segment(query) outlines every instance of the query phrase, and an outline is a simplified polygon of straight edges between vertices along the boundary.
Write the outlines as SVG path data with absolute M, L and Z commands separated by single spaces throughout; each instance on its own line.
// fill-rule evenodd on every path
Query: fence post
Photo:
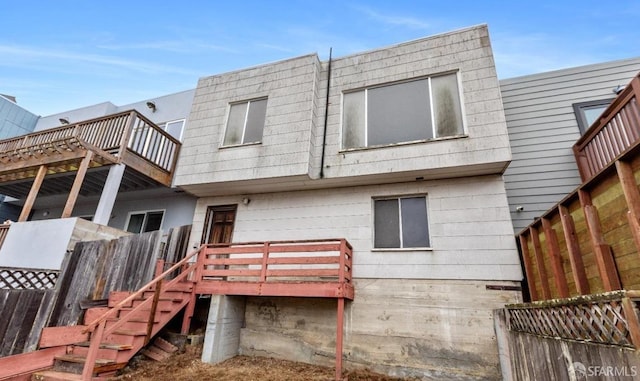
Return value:
M 638 311 L 634 303 L 629 296 L 622 297 L 622 304 L 628 327 L 631 340 L 633 344 L 636 349 L 640 349 L 640 320 L 638 316 Z

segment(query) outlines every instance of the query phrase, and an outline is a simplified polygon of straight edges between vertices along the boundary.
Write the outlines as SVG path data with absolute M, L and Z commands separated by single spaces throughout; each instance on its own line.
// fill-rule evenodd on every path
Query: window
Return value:
M 133 212 L 129 214 L 128 219 L 126 226 L 126 231 L 137 234 L 147 232 L 158 230 L 161 228 L 164 213 L 161 209 L 160 211 L 153 211 Z
M 344 149 L 365 147 L 423 140 L 460 135 L 464 133 L 463 128 L 461 102 L 459 92 L 457 74 L 449 74 L 400 83 L 370 88 L 343 94 L 343 118 L 342 145 Z
M 265 119 L 267 99 L 258 99 L 239 103 L 231 104 L 227 124 L 226 131 L 223 143 L 224 146 L 245 144 L 252 143 L 256 143 L 261 141 Z
M 426 196 L 418 197 L 406 197 L 382 199 L 374 200 L 374 248 L 425 248 L 430 247 Z
M 181 140 L 183 132 L 185 121 L 184 119 L 180 119 L 182 120 L 177 120 L 168 122 L 164 125 L 163 129 L 175 138 L 179 140 Z
M 600 100 L 577 103 L 573 104 L 574 111 L 578 124 L 581 134 L 584 134 L 589 128 L 599 117 L 605 110 L 610 104 L 613 99 L 603 99 L 605 100 Z

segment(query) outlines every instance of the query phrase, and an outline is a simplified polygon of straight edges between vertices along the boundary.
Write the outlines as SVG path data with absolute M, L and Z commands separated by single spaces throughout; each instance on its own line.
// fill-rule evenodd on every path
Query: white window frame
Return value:
M 432 232 L 431 225 L 431 220 L 429 210 L 429 203 L 428 194 L 420 193 L 422 194 L 414 194 L 398 196 L 389 195 L 389 196 L 373 197 L 371 207 L 372 212 L 371 217 L 371 252 L 407 251 L 433 251 L 433 243 L 431 233 Z M 427 228 L 428 230 L 427 237 L 430 246 L 424 247 L 402 247 L 403 243 L 402 216 L 400 201 L 402 199 L 407 199 L 410 198 L 425 198 L 425 210 L 427 222 Z M 376 231 L 375 220 L 375 205 L 376 201 L 383 201 L 386 200 L 398 200 L 398 216 L 400 247 L 392 248 L 383 248 L 375 247 L 375 235 Z
M 220 144 L 220 148 L 234 147 L 241 146 L 253 145 L 262 143 L 262 139 L 259 141 L 248 142 L 244 142 L 246 131 L 248 116 L 252 102 L 263 101 L 263 100 L 268 102 L 268 97 L 265 96 L 241 101 L 230 102 L 228 107 L 224 126 L 225 126 L 223 135 Z M 247 106 L 244 117 L 244 123 L 242 128 L 242 132 L 241 143 L 225 145 L 224 143 L 226 139 L 228 133 L 229 123 L 229 119 L 231 115 L 231 110 L 234 105 L 241 105 L 243 104 L 247 104 Z M 266 125 L 266 109 L 262 129 L 264 135 L 264 129 Z
M 186 119 L 184 118 L 182 119 L 178 119 L 165 122 L 163 127 L 162 127 L 165 132 L 169 133 L 168 129 L 168 125 L 173 123 L 182 122 L 182 126 L 180 132 L 180 136 L 175 138 L 182 142 L 182 138 L 183 136 L 186 123 Z
M 375 148 L 411 144 L 433 141 L 453 139 L 468 136 L 466 116 L 462 87 L 461 76 L 459 71 L 446 72 L 403 80 L 343 91 L 341 94 L 341 109 L 340 122 L 341 124 L 339 137 L 340 145 L 340 152 L 363 150 Z M 423 80 L 428 80 L 431 126 L 433 138 L 369 146 L 369 141 L 368 104 L 368 90 L 389 86 Z M 433 98 L 431 80 L 434 77 L 444 76 L 456 74 L 456 79 L 460 104 L 462 130 L 461 134 L 440 137 L 436 137 L 437 128 L 433 108 Z M 353 147 L 347 148 L 343 147 L 344 121 L 344 98 L 345 94 L 361 92 L 364 92 L 364 137 L 365 145 L 361 147 Z
M 144 228 L 148 218 L 148 214 L 150 213 L 161 212 L 163 213 L 162 218 L 159 229 L 157 230 L 162 230 L 163 224 L 164 226 L 164 221 L 166 214 L 166 209 L 152 209 L 150 210 L 144 210 L 134 211 L 128 212 L 125 224 L 123 230 L 128 232 L 128 228 L 130 221 L 132 215 L 143 214 L 145 215 L 143 220 L 142 227 Z M 131 233 L 134 234 L 140 234 L 143 232 L 139 232 L 137 233 Z

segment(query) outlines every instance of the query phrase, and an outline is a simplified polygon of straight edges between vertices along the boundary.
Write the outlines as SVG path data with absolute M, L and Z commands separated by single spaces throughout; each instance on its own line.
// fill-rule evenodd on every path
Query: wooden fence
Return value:
M 79 322 L 86 307 L 106 302 L 106 298 L 111 291 L 134 291 L 153 278 L 157 258 L 177 260 L 186 254 L 185 237 L 191 229 L 190 225 L 171 230 L 164 251 L 159 251 L 161 234 L 159 231 L 122 237 L 116 240 L 104 241 L 78 242 L 73 251 L 66 256 L 54 289 L 46 290 L 20 289 L 0 289 L 0 357 L 35 350 L 43 327 L 73 325 Z
M 522 231 L 518 237 L 531 300 L 543 300 L 593 294 L 623 289 L 640 290 L 640 192 L 637 185 L 640 174 L 640 147 L 636 145 L 590 179 Z
M 0 249 L 8 233 L 10 226 L 9 224 L 0 224 Z
M 509 330 L 532 334 L 543 337 L 564 339 L 599 344 L 612 345 L 640 349 L 640 291 L 619 291 L 604 294 L 516 305 L 511 305 L 506 307 Z
M 42 290 L 54 288 L 59 274 L 58 270 L 35 269 L 19 268 L 14 268 L 0 267 L 0 289 L 19 289 Z
M 511 325 L 513 317 L 506 317 L 512 313 L 512 309 L 501 309 L 494 312 L 497 340 L 500 353 L 502 373 L 505 380 L 521 381 L 544 380 L 572 381 L 581 380 L 598 381 L 621 380 L 636 380 L 640 370 L 640 357 L 636 351 L 626 346 L 610 345 L 599 345 L 586 341 L 577 341 L 560 337 L 551 337 L 530 332 L 526 332 L 516 329 Z M 593 321 L 588 320 L 588 326 L 598 331 L 597 325 L 601 320 L 597 314 L 592 314 Z M 542 315 L 546 318 L 554 315 L 549 311 Z M 612 300 L 610 306 L 614 307 L 616 303 Z M 591 304 L 585 301 L 585 308 Z M 609 318 L 615 316 L 608 313 Z M 551 308 L 557 310 L 560 306 Z M 580 314 L 579 309 L 575 311 Z

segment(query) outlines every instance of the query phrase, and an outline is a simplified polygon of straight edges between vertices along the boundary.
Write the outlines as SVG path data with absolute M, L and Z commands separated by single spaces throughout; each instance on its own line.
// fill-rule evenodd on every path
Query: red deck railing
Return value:
M 353 298 L 352 273 L 352 247 L 345 239 L 330 239 L 325 240 L 253 242 L 227 245 L 207 245 L 198 259 L 198 267 L 196 271 L 198 281 L 197 288 L 199 293 L 247 295 L 294 296 Z
M 576 143 L 573 148 L 579 171 L 583 182 L 599 173 L 623 153 L 640 143 L 640 73 L 630 83 L 618 96 L 599 118 Z

